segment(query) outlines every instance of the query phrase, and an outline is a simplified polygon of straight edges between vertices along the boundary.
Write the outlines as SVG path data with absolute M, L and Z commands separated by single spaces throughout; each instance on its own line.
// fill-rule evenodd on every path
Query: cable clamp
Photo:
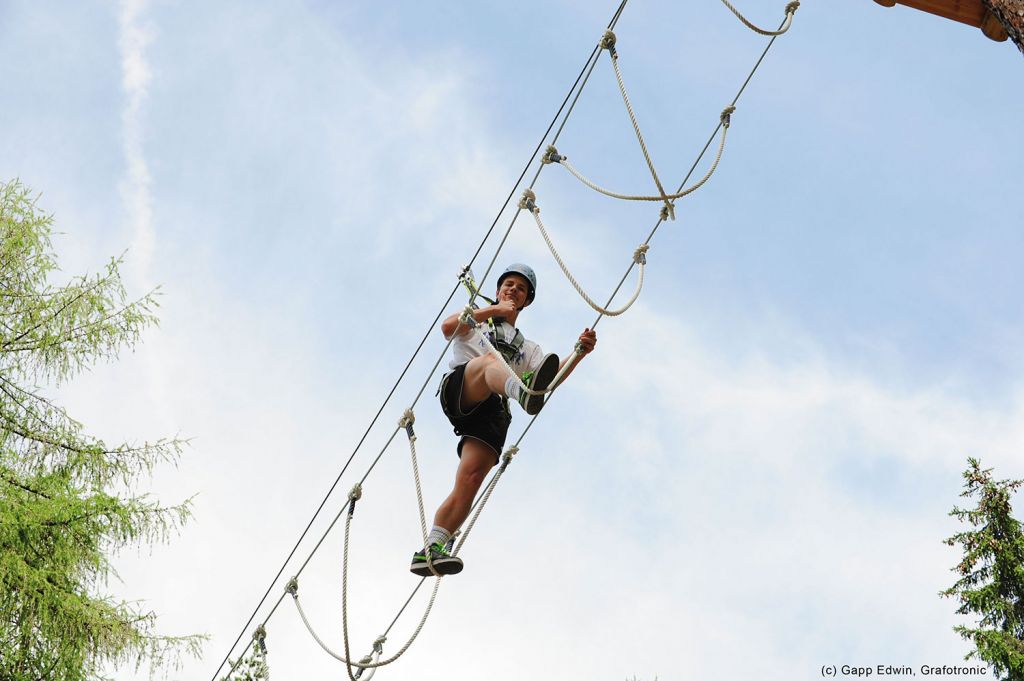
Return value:
M 557 149 L 553 144 L 548 146 L 542 159 L 542 164 L 558 163 L 568 158 L 559 154 Z
M 612 30 L 609 29 L 604 32 L 600 42 L 600 47 L 603 49 L 607 49 L 613 57 L 616 56 L 615 46 L 616 44 L 616 36 Z
M 472 328 L 476 328 L 478 324 L 473 315 L 475 310 L 471 305 L 467 305 L 463 311 L 459 318 L 460 323 Z
M 539 209 L 536 205 L 536 195 L 531 189 L 527 188 L 524 191 L 518 205 L 520 209 L 527 210 L 535 214 L 540 212 Z
M 634 253 L 633 258 L 633 262 L 640 265 L 647 265 L 646 254 L 649 249 L 649 244 L 645 243 L 637 247 Z
M 722 112 L 720 118 L 723 127 L 728 128 L 731 123 L 731 116 L 735 111 L 737 107 L 730 105 L 725 108 Z
M 353 487 L 349 493 L 348 498 L 354 502 L 362 498 L 362 489 L 360 483 L 356 483 Z
M 800 4 L 799 0 L 793 0 L 786 5 L 785 10 L 785 14 L 790 15 L 795 14 L 795 11 L 799 8 Z
M 286 593 L 290 594 L 293 598 L 297 598 L 298 586 L 298 580 L 297 576 L 293 576 L 287 583 L 285 589 Z
M 661 220 L 664 221 L 671 220 L 675 220 L 674 204 L 670 201 L 666 201 L 662 207 L 659 214 Z
M 458 275 L 458 279 L 460 282 L 466 280 L 471 268 L 470 264 L 465 264 L 461 269 Z
M 405 429 L 410 440 L 415 440 L 415 434 L 413 429 L 413 425 L 415 422 L 415 416 L 412 408 L 407 408 L 398 423 L 399 427 Z
M 514 445 L 510 447 L 503 453 L 502 458 L 501 470 L 504 471 L 511 462 L 515 454 L 518 453 L 519 449 L 518 447 Z

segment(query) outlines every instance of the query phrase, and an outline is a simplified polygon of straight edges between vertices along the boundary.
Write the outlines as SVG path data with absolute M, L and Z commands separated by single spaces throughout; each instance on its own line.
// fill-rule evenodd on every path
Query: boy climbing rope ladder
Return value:
M 539 413 L 544 403 L 543 396 L 523 391 L 519 377 L 530 391 L 545 391 L 562 367 L 556 354 L 543 354 L 538 345 L 526 339 L 515 326 L 518 315 L 535 299 L 536 275 L 530 267 L 518 263 L 508 266 L 498 279 L 495 303 L 473 311 L 473 319 L 484 326 L 479 330 L 460 320 L 460 314 L 453 314 L 442 322 L 441 329 L 447 339 L 453 339 L 453 357 L 440 389 L 441 406 L 460 439 L 457 449 L 460 459 L 453 490 L 438 509 L 425 547 L 414 554 L 410 571 L 419 576 L 430 576 L 433 570 L 440 575 L 458 574 L 463 568 L 462 559 L 449 555 L 446 546 L 452 535 L 467 518 L 476 494 L 489 471 L 499 460 L 511 419 L 509 400 L 517 401 L 530 416 Z M 564 377 L 573 370 L 580 360 L 596 346 L 596 332 L 586 328 L 579 337 L 579 353 L 571 365 L 565 368 Z M 490 341 L 518 376 L 513 376 L 489 350 L 480 333 L 486 333 Z

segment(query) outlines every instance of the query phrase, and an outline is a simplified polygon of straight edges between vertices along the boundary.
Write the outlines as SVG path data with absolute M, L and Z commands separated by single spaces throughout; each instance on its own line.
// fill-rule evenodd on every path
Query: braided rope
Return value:
M 489 483 L 484 492 L 476 509 L 471 518 L 466 530 L 461 534 L 461 538 L 451 555 L 456 556 L 468 539 L 469 535 L 498 482 L 507 467 L 511 462 L 514 455 L 519 451 L 517 446 L 512 446 L 505 451 L 503 455 L 503 462 Z
M 618 56 L 614 46 L 615 38 L 613 31 L 606 31 L 602 40 L 602 46 L 609 50 L 612 65 L 621 95 L 629 116 L 646 162 L 659 192 L 660 200 L 664 200 L 666 213 L 674 220 L 674 209 L 656 172 L 627 93 L 625 87 L 618 64 Z
M 534 201 L 535 195 L 530 189 L 524 192 L 524 199 L 530 206 L 526 208 L 531 213 L 550 251 L 566 277 L 583 299 L 596 311 L 605 316 L 619 316 L 629 309 L 638 298 L 643 287 L 646 253 L 649 249 L 649 245 L 644 243 L 634 251 L 633 262 L 639 265 L 637 287 L 633 294 L 623 307 L 616 310 L 609 310 L 598 305 L 586 292 L 571 273 L 555 247 L 540 217 L 540 210 Z
M 735 111 L 735 107 L 729 106 L 722 113 L 720 118 L 722 122 L 720 141 L 716 156 L 705 176 L 690 187 L 674 193 L 662 196 L 646 195 L 632 195 L 615 192 L 601 187 L 584 176 L 573 166 L 569 162 L 567 157 L 559 154 L 553 146 L 549 146 L 548 151 L 544 158 L 545 163 L 556 163 L 563 166 L 575 177 L 588 187 L 600 193 L 613 198 L 632 201 L 652 201 L 675 200 L 684 197 L 700 188 L 711 178 L 718 166 L 723 154 L 726 141 L 727 132 L 731 122 L 731 114 Z
M 417 498 L 418 507 L 422 536 L 425 549 L 428 539 L 428 535 L 422 491 L 415 446 L 416 437 L 412 427 L 415 421 L 414 411 L 409 407 L 404 413 L 399 422 L 399 427 L 405 429 L 408 437 Z M 436 578 L 441 576 L 433 566 L 431 552 L 426 549 L 425 554 L 428 569 Z
M 800 4 L 799 0 L 794 0 L 786 5 L 785 10 L 785 20 L 780 29 L 775 31 L 769 31 L 759 28 L 748 20 L 727 0 L 722 0 L 723 4 L 746 26 L 760 35 L 772 37 L 781 35 L 787 32 L 791 26 L 793 17 Z
M 332 657 L 344 663 L 363 669 L 374 669 L 392 663 L 405 652 L 419 633 L 423 626 L 435 600 L 440 581 L 437 579 L 427 609 L 416 630 L 410 639 L 397 654 L 381 662 L 379 659 L 381 654 L 375 644 L 375 657 L 373 661 L 364 661 L 366 657 L 358 662 L 351 662 L 344 656 L 332 650 L 318 635 L 310 622 L 298 597 L 297 590 L 289 590 L 301 619 L 309 632 L 321 648 Z

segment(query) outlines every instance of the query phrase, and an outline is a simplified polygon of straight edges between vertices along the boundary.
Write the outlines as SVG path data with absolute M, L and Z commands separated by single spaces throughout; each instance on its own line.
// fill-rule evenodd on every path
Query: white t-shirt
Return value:
M 489 351 L 481 335 L 491 330 L 486 321 L 467 334 L 456 336 L 452 344 L 453 354 L 449 369 L 454 369 L 476 357 L 488 354 Z M 536 343 L 525 339 L 521 349 L 508 364 L 520 377 L 528 371 L 533 371 L 540 367 L 544 354 L 540 347 Z M 506 322 L 495 324 L 495 330 L 499 335 L 510 339 L 515 336 L 517 330 L 510 324 Z

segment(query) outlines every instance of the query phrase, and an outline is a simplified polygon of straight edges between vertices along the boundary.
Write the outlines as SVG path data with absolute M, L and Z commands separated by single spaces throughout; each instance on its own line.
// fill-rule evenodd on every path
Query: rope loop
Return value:
M 731 123 L 731 115 L 736 111 L 736 107 L 732 105 L 728 105 L 722 112 L 720 118 L 723 127 L 728 128 Z
M 615 57 L 616 53 L 615 47 L 617 38 L 615 34 L 610 28 L 604 32 L 600 42 L 600 47 L 603 49 L 607 49 L 612 56 Z
M 285 587 L 286 593 L 291 594 L 293 598 L 297 598 L 298 588 L 298 576 L 293 576 L 287 583 Z
M 635 251 L 633 257 L 633 262 L 640 265 L 647 265 L 646 254 L 649 249 L 649 244 L 644 243 L 640 245 Z
M 536 205 L 536 195 L 531 189 L 527 188 L 524 191 L 518 205 L 520 209 L 527 210 L 532 213 L 537 214 L 540 212 L 538 207 Z
M 559 154 L 557 149 L 553 144 L 548 146 L 542 159 L 541 158 L 543 164 L 558 163 L 568 157 L 566 157 Z

